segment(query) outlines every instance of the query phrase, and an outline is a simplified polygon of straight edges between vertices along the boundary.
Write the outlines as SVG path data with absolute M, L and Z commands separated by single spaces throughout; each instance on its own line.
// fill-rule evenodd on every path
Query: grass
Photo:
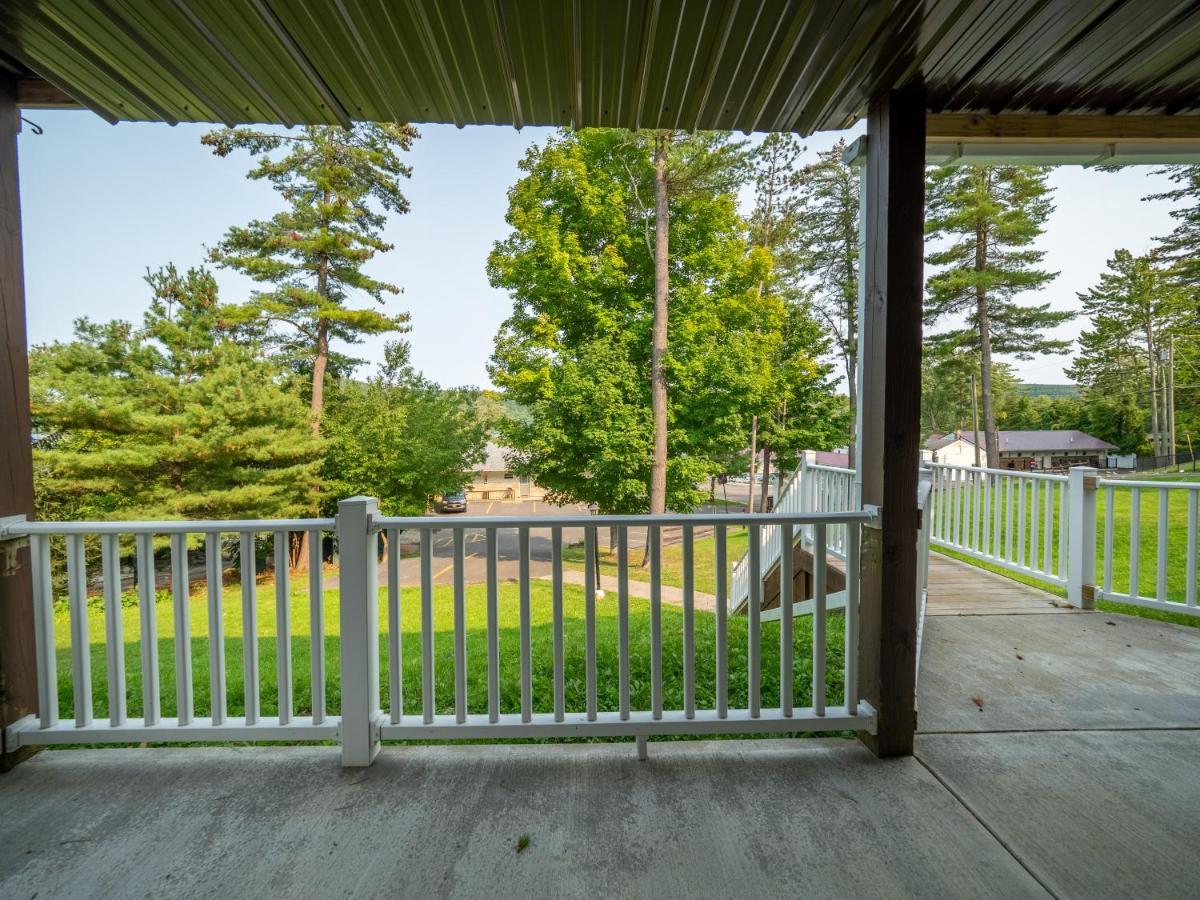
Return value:
M 535 581 L 531 587 L 531 618 L 534 712 L 553 710 L 552 608 L 550 583 Z M 585 709 L 585 600 L 581 589 L 564 585 L 565 698 L 568 711 Z M 466 609 L 469 712 L 487 712 L 486 593 L 483 584 L 467 586 Z M 520 712 L 518 586 L 506 582 L 500 586 L 500 711 Z M 449 586 L 434 589 L 434 658 L 436 707 L 439 713 L 453 713 L 453 592 Z M 294 714 L 311 714 L 311 635 L 307 587 L 296 584 L 291 594 Z M 402 592 L 402 673 L 404 713 L 417 714 L 421 709 L 420 609 L 415 589 Z M 618 710 L 617 603 L 603 600 L 597 608 L 597 680 L 599 709 Z M 236 716 L 244 713 L 242 618 L 240 592 L 232 588 L 225 591 L 223 606 L 228 713 Z M 264 583 L 257 590 L 262 715 L 277 714 L 275 601 L 273 585 Z M 648 709 L 650 704 L 649 603 L 630 599 L 630 689 L 632 709 Z M 665 604 L 662 608 L 664 709 L 683 708 L 682 609 Z M 202 591 L 189 601 L 195 714 L 208 715 L 211 709 L 206 602 Z M 715 707 L 715 615 L 696 611 L 696 708 Z M 162 715 L 176 715 L 173 607 L 169 601 L 156 603 Z M 137 608 L 122 609 L 129 717 L 142 715 L 142 678 Z M 747 705 L 747 621 L 742 617 L 729 618 L 729 705 L 735 709 Z M 334 715 L 339 709 L 338 592 L 330 589 L 324 595 L 327 710 Z M 780 625 L 776 622 L 762 624 L 761 702 L 765 708 L 779 705 Z M 94 716 L 107 717 L 103 613 L 97 604 L 89 608 Z M 56 612 L 55 626 L 61 718 L 73 716 L 69 615 L 65 609 Z M 795 673 L 794 696 L 797 707 L 811 703 L 811 617 L 794 622 Z M 831 706 L 843 701 L 844 630 L 840 615 L 828 619 L 827 699 Z M 386 605 L 381 591 L 381 695 L 387 703 L 387 638 Z
M 1167 551 L 1166 600 L 1184 603 L 1187 587 L 1187 531 L 1188 503 L 1186 491 L 1169 491 L 1166 524 Z M 1160 531 L 1158 490 L 1143 490 L 1139 498 L 1138 559 L 1137 590 L 1140 595 L 1152 597 L 1158 592 L 1156 563 Z M 1113 490 L 1112 590 L 1128 593 L 1131 585 L 1130 553 L 1133 503 L 1131 489 L 1118 487 Z M 1097 604 L 1099 609 L 1200 628 L 1200 617 L 1104 600 Z M 1064 597 L 1065 589 L 1034 577 L 980 561 L 950 549 L 938 548 L 938 552 Z M 1042 506 L 1035 512 L 1027 494 L 1025 516 L 1025 563 L 1031 562 L 1035 536 L 1038 543 L 1038 560 L 1041 567 L 1044 514 Z M 1102 488 L 1097 495 L 1097 580 L 1103 581 L 1108 491 Z M 1051 558 L 1056 572 L 1060 561 L 1058 550 L 1060 508 L 1056 498 L 1052 519 Z M 1015 557 L 1019 545 L 1018 534 L 1020 519 L 1014 494 L 1012 551 L 1008 558 Z M 1159 476 L 1139 476 L 1139 480 L 1179 481 L 1195 479 L 1172 474 Z M 1000 520 L 1001 534 L 1005 534 L 1008 527 L 1007 508 L 1002 504 Z M 1037 535 L 1033 530 L 1033 518 L 1037 516 Z
M 717 582 L 715 555 L 715 539 L 710 536 L 694 540 L 694 589 L 699 592 L 715 594 Z M 683 587 L 683 548 L 680 543 L 662 547 L 662 584 Z M 727 581 L 734 564 L 747 552 L 749 535 L 744 527 L 728 528 L 726 555 L 726 575 Z M 629 552 L 629 579 L 649 583 L 651 574 L 649 566 L 641 567 L 643 552 L 642 548 L 631 548 Z M 584 549 L 582 545 L 574 545 L 563 549 L 564 567 L 582 570 L 584 566 Z M 617 555 L 615 549 L 610 554 L 601 549 L 599 563 L 602 576 L 618 576 Z

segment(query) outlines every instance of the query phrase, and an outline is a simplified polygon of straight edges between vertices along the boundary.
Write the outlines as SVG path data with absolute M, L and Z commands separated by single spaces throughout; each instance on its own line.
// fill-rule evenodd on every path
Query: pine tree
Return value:
M 833 338 L 835 351 L 842 362 L 850 403 L 850 449 L 853 462 L 856 438 L 853 431 L 857 404 L 857 374 L 859 255 L 859 174 L 843 161 L 847 145 L 840 139 L 833 147 L 818 154 L 818 161 L 800 170 L 797 187 L 799 192 L 797 264 L 814 287 L 814 310 L 825 321 Z
M 407 213 L 410 205 L 401 190 L 401 181 L 412 173 L 399 154 L 410 149 L 419 132 L 410 125 L 359 123 L 348 131 L 335 126 L 308 126 L 292 134 L 262 132 L 247 128 L 221 129 L 206 134 L 201 141 L 222 158 L 241 148 L 260 159 L 247 177 L 268 180 L 289 206 L 271 218 L 231 228 L 212 254 L 214 261 L 273 287 L 226 314 L 243 322 L 269 323 L 281 346 L 299 373 L 309 376 L 312 434 L 320 436 L 330 364 L 344 373 L 360 361 L 335 354 L 332 342 L 359 343 L 364 336 L 407 330 L 408 315 L 351 307 L 348 302 L 358 293 L 383 306 L 385 294 L 399 294 L 398 286 L 367 276 L 362 267 L 375 256 L 393 248 L 380 237 L 389 215 Z M 293 559 L 302 569 L 309 559 L 303 544 L 294 549 Z M 313 484 L 312 511 L 320 507 L 317 483 Z
M 1075 313 L 1052 311 L 1047 304 L 1021 304 L 1016 295 L 1045 287 L 1057 274 L 1038 268 L 1045 253 L 1032 248 L 1053 208 L 1045 169 L 1026 166 L 952 166 L 935 169 L 928 175 L 926 234 L 933 248 L 925 260 L 941 270 L 928 277 L 924 317 L 930 327 L 949 317 L 967 323 L 931 338 L 931 344 L 967 349 L 979 353 L 982 418 L 988 466 L 995 467 L 999 461 L 993 384 L 993 354 L 1008 354 L 1025 360 L 1037 353 L 1063 352 L 1069 342 L 1046 337 L 1045 331 L 1070 320 Z
M 1138 257 L 1120 248 L 1108 262 L 1109 271 L 1102 273 L 1098 284 L 1078 296 L 1091 326 L 1079 336 L 1080 354 L 1068 374 L 1086 388 L 1089 396 L 1099 399 L 1120 396 L 1136 398 L 1138 407 L 1149 408 L 1149 431 L 1154 455 L 1172 453 L 1166 426 L 1165 393 L 1166 386 L 1165 363 L 1166 351 L 1171 334 L 1179 329 L 1184 297 L 1171 272 L 1156 252 Z
M 118 519 L 292 518 L 307 511 L 309 492 L 320 466 L 320 443 L 309 432 L 309 415 L 302 400 L 283 388 L 278 368 L 263 358 L 259 348 L 222 317 L 215 281 L 205 270 L 190 270 L 182 276 L 170 265 L 146 276 L 154 295 L 140 330 L 121 320 L 101 324 L 82 319 L 75 324 L 75 341 L 35 347 L 31 354 L 32 411 L 37 430 L 49 438 L 35 450 L 40 509 L 85 504 L 92 515 Z

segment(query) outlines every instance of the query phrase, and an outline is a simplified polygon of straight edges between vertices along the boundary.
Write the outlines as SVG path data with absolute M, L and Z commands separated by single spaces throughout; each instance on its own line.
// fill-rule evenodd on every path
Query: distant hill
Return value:
M 1024 396 L 1033 397 L 1045 396 L 1050 398 L 1069 397 L 1077 397 L 1081 394 L 1078 385 L 1072 384 L 1048 384 L 1018 383 L 1015 387 L 1016 392 Z

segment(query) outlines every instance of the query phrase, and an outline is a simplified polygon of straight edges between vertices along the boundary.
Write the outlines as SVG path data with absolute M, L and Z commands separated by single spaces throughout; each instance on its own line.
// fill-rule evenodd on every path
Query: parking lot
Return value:
M 496 518 L 497 522 L 497 572 L 500 580 L 516 580 L 519 572 L 518 530 L 504 527 L 504 518 L 545 518 L 545 527 L 530 529 L 530 573 L 535 578 L 551 575 L 551 526 L 557 517 L 587 515 L 589 507 L 579 504 L 560 506 L 540 500 L 500 501 L 483 501 L 471 500 L 466 513 L 438 514 L 450 525 L 464 516 Z M 464 558 L 467 583 L 483 583 L 486 579 L 486 540 L 484 528 L 466 529 Z M 453 579 L 453 531 L 448 528 L 434 532 L 433 547 L 433 575 L 435 584 L 450 584 Z M 401 532 L 400 582 L 402 586 L 414 586 L 420 583 L 417 534 Z M 646 529 L 637 528 L 629 531 L 629 545 L 633 564 L 640 560 L 640 551 L 645 545 Z M 563 528 L 563 547 L 584 542 L 583 527 Z M 597 543 L 603 551 L 609 547 L 609 528 L 598 528 Z M 679 541 L 678 529 L 664 529 L 663 538 L 666 543 Z M 380 584 L 386 584 L 386 560 L 380 563 Z M 704 537 L 709 529 L 698 529 L 695 536 Z

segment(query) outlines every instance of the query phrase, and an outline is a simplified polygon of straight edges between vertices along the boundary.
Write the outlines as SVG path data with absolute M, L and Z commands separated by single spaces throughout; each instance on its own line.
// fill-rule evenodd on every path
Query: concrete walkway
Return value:
M 682 607 L 684 599 L 683 588 L 663 584 L 660 589 L 662 602 Z M 716 610 L 716 597 L 712 594 L 694 590 L 693 595 L 694 608 L 711 612 Z M 629 578 L 628 583 L 629 596 L 644 599 L 651 599 L 651 587 L 649 582 Z M 601 574 L 600 586 L 606 595 L 606 600 L 616 601 L 618 595 L 619 581 L 616 577 Z M 585 585 L 586 574 L 580 570 L 564 569 L 563 574 L 564 583 L 581 586 Z M 543 580 L 549 580 L 553 576 L 547 574 L 539 577 Z

